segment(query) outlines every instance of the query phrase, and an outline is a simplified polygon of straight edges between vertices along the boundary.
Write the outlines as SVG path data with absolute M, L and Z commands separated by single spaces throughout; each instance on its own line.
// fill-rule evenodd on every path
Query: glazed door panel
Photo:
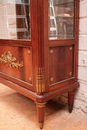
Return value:
M 30 18 L 30 0 L 13 0 L 15 1 L 7 0 L 3 0 L 5 1 L 0 1 L 0 39 L 26 39 L 30 40 L 31 36 Z
M 74 4 L 74 0 L 49 0 L 49 38 L 50 40 L 59 39 L 70 39 L 74 38 L 74 25 L 75 27 L 74 20 L 74 9 L 75 11 Z

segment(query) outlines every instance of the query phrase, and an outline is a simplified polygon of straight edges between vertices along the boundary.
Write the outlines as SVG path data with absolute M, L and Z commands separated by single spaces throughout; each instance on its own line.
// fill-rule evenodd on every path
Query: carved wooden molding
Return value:
M 5 52 L 1 55 L 0 60 L 1 63 L 6 65 L 6 66 L 15 68 L 19 68 L 23 67 L 23 61 L 19 62 L 18 60 L 17 62 L 15 56 L 14 58 L 10 51 L 6 51 L 8 52 Z

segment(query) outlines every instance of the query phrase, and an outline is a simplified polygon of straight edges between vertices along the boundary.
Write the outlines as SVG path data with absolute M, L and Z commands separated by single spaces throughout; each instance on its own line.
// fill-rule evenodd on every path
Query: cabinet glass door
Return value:
M 51 40 L 56 39 L 60 39 L 58 40 L 63 39 L 70 39 L 74 38 L 74 0 L 49 0 L 49 26 L 48 24 L 49 30 L 49 39 Z
M 0 0 L 0 39 L 28 39 L 30 40 L 31 33 L 30 29 L 31 31 L 30 26 L 30 0 Z

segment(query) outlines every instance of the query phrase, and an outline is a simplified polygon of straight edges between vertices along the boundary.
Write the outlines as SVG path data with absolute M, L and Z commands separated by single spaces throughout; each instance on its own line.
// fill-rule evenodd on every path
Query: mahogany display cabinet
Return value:
M 31 99 L 35 102 L 37 109 L 38 121 L 41 130 L 43 128 L 44 120 L 44 109 L 47 101 L 59 96 L 65 93 L 68 93 L 68 104 L 69 112 L 71 112 L 73 108 L 74 95 L 76 90 L 79 86 L 77 79 L 77 75 L 78 53 L 78 45 L 79 11 L 79 0 L 15 0 L 13 1 L 9 0 L 0 1 L 0 82 L 10 87 L 20 93 Z

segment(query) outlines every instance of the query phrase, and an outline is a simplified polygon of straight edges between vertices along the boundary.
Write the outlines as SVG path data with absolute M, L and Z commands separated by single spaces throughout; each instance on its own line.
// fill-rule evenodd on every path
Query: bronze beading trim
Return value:
M 74 90 L 68 93 L 71 94 L 75 94 L 77 90 L 76 88 L 75 90 Z
M 36 90 L 38 93 L 42 93 L 45 92 L 45 84 L 44 73 L 44 69 L 42 68 L 37 68 L 36 71 Z
M 44 122 L 39 122 L 39 128 L 42 129 L 43 129 Z
M 76 9 L 77 11 L 76 6 L 76 0 L 75 0 L 74 7 L 74 12 L 75 10 L 74 16 L 75 14 L 74 19 L 74 30 L 75 28 L 74 33 L 75 35 L 74 36 L 76 39 Z
M 9 51 L 6 52 L 6 51 L 2 54 L 1 55 L 0 60 L 1 64 L 5 64 L 6 66 L 16 68 L 20 68 L 24 66 L 23 63 L 23 61 L 19 62 L 18 60 L 17 62 L 15 56 L 14 58 L 11 52 Z
M 43 103 L 34 102 L 36 103 L 36 107 L 41 108 L 45 107 L 45 106 L 47 102 L 41 102 Z

